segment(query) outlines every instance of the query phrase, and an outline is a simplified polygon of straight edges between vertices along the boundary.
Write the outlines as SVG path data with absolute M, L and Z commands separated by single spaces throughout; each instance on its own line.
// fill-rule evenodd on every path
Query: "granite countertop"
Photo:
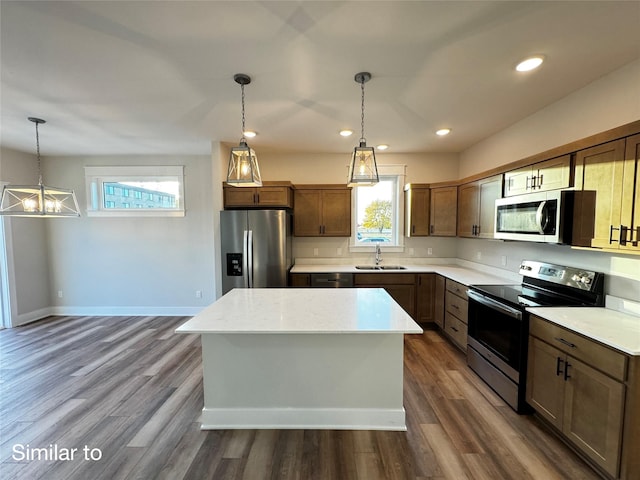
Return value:
M 176 329 L 176 333 L 255 333 L 274 334 L 297 333 L 348 333 L 352 334 L 365 333 L 422 333 L 422 329 L 392 298 L 384 289 L 320 289 L 267 288 L 263 289 L 233 289 L 201 312 Z
M 583 335 L 629 355 L 640 356 L 640 318 L 632 315 L 601 307 L 529 307 L 527 311 L 551 322 Z
M 438 264 L 422 265 L 417 265 L 403 264 L 406 269 L 396 270 L 365 270 L 357 269 L 352 265 L 330 264 L 295 264 L 291 270 L 291 273 L 369 273 L 377 274 L 400 273 L 436 273 L 455 281 L 465 285 L 482 284 L 520 284 L 522 280 L 515 280 L 513 273 L 510 277 L 507 272 L 502 276 L 492 274 L 473 269 L 455 265 L 442 265 Z

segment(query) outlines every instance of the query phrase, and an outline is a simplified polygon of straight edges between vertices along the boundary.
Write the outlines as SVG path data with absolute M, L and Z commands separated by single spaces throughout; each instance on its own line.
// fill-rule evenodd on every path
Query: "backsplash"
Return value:
M 640 256 L 614 254 L 589 250 L 572 249 L 569 246 L 490 240 L 438 237 L 405 238 L 405 247 L 403 252 L 393 252 L 381 245 L 383 261 L 388 264 L 416 263 L 421 264 L 438 264 L 455 262 L 465 266 L 485 266 L 495 274 L 506 276 L 517 275 L 521 261 L 525 259 L 542 261 L 577 267 L 605 273 L 605 293 L 640 303 Z M 349 252 L 349 238 L 339 238 L 295 237 L 293 247 L 293 257 L 308 262 L 348 264 L 360 263 L 367 264 L 374 262 L 374 247 L 365 252 Z

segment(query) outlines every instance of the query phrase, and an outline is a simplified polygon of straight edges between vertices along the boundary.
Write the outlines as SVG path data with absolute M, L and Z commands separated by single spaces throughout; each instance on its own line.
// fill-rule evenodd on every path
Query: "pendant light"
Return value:
M 0 215 L 30 217 L 80 217 L 77 201 L 73 190 L 47 186 L 43 184 L 41 169 L 41 163 L 38 126 L 47 122 L 39 118 L 28 117 L 29 121 L 35 123 L 36 133 L 37 161 L 39 180 L 38 185 L 8 185 L 4 187 L 0 204 Z
M 348 186 L 368 186 L 373 185 L 379 182 L 379 177 L 375 158 L 374 147 L 367 147 L 364 135 L 364 84 L 372 78 L 370 72 L 360 72 L 355 75 L 354 80 L 361 85 L 361 137 L 359 143 L 354 149 L 349 169 L 349 173 Z
M 262 185 L 262 182 L 256 155 L 254 150 L 248 146 L 245 137 L 245 101 L 244 86 L 251 82 L 251 78 L 245 74 L 235 74 L 233 80 L 241 86 L 242 96 L 242 135 L 239 146 L 231 148 L 229 163 L 228 167 L 227 182 L 230 185 L 240 187 L 258 187 Z

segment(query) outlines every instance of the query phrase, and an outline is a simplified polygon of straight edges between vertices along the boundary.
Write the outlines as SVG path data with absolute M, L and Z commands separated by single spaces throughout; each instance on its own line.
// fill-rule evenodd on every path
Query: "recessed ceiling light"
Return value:
M 440 136 L 444 136 L 449 134 L 451 131 L 451 129 L 447 128 L 443 128 L 436 131 L 436 135 Z
M 387 150 L 389 147 L 389 145 L 385 144 L 381 144 L 376 146 L 376 148 L 379 150 Z
M 245 137 L 252 138 L 256 137 L 257 133 L 255 131 L 251 131 L 247 130 L 243 132 L 243 133 Z
M 520 72 L 527 72 L 535 69 L 539 67 L 544 61 L 544 57 L 540 55 L 536 55 L 538 56 L 533 56 L 526 59 L 522 61 L 516 66 L 516 70 Z
M 339 132 L 340 135 L 344 137 L 348 137 L 352 135 L 353 133 L 353 131 L 348 129 L 344 129 Z

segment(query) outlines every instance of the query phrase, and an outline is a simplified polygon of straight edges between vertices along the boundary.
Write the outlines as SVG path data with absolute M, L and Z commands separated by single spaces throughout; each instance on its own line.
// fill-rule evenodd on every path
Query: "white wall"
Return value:
M 49 237 L 48 247 L 50 264 L 49 289 L 54 313 L 65 314 L 138 314 L 161 315 L 193 314 L 215 300 L 214 261 L 214 219 L 211 158 L 207 156 L 102 156 L 98 157 L 50 157 L 43 160 L 47 183 L 72 188 L 76 191 L 82 214 L 81 218 L 48 220 Z M 93 165 L 112 166 L 125 165 L 184 165 L 186 217 L 87 217 L 84 166 Z M 196 298 L 196 291 L 202 291 L 202 298 Z
M 11 317 L 9 324 L 16 326 L 37 319 L 47 314 L 50 303 L 48 252 L 47 244 L 48 234 L 47 225 L 51 220 L 33 218 L 3 217 L 5 238 L 9 254 L 6 259 L 6 274 L 8 281 Z M 38 184 L 37 161 L 35 155 L 20 152 L 5 148 L 0 148 L 0 180 L 13 184 Z

